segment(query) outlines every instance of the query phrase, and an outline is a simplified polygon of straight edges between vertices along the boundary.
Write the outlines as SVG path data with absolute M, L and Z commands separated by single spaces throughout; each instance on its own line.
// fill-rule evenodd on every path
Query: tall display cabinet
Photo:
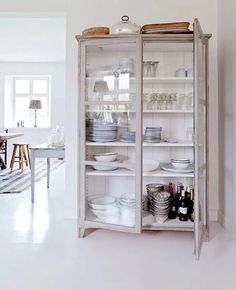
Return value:
M 198 259 L 202 242 L 208 235 L 208 133 L 208 42 L 211 35 L 202 32 L 199 22 L 195 19 L 193 33 L 181 34 L 177 33 L 160 34 L 118 35 L 90 36 L 76 36 L 79 46 L 79 106 L 78 125 L 79 129 L 78 214 L 78 236 L 83 237 L 86 228 L 100 228 L 133 233 L 141 233 L 146 230 L 193 231 L 194 253 Z M 194 201 L 195 221 L 181 222 L 178 218 L 159 222 L 147 207 L 148 200 L 146 190 L 147 184 L 157 183 L 168 186 L 169 182 L 194 186 Z M 116 209 L 106 212 L 111 214 L 99 215 L 95 212 L 102 212 L 103 208 L 89 206 L 90 198 L 107 196 L 107 206 L 114 196 Z M 182 158 L 191 159 L 193 171 L 164 170 L 165 166 L 169 167 L 171 158 Z M 119 199 L 125 203 L 124 193 L 135 198 L 124 210 L 119 207 Z M 118 154 L 117 160 L 97 159 L 93 157 L 112 152 Z M 159 130 L 157 134 L 162 139 L 154 141 L 148 137 L 148 130 Z M 147 170 L 146 166 L 155 165 L 155 161 L 158 167 L 153 170 Z

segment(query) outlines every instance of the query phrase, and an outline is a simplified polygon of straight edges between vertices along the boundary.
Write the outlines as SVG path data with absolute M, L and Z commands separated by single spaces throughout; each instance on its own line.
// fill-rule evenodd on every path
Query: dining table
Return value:
M 30 146 L 31 156 L 31 202 L 34 203 L 35 183 L 35 162 L 36 158 L 46 158 L 47 160 L 47 188 L 49 188 L 50 182 L 50 160 L 51 158 L 64 159 L 65 157 L 65 147 L 63 146 L 53 146 L 47 144 L 47 143 L 43 143 L 35 146 Z
M 23 136 L 25 134 L 21 133 L 10 133 L 3 131 L 5 132 L 0 132 L 0 141 L 3 140 L 5 141 L 6 140 L 14 138 Z

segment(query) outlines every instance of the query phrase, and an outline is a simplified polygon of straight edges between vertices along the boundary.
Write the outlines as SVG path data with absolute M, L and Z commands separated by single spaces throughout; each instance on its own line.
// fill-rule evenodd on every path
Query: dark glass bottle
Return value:
M 171 182 L 169 182 L 168 191 L 171 195 L 173 198 L 174 194 L 174 190 L 173 183 Z
M 185 196 L 187 201 L 188 213 L 188 217 L 190 217 L 192 207 L 190 188 L 190 186 L 188 186 L 186 187 Z
M 174 198 L 173 197 L 171 204 L 170 210 L 168 216 L 169 219 L 176 219 L 178 215 L 178 204 L 176 199 Z
M 194 190 L 193 186 L 190 186 L 190 200 L 191 198 L 190 204 L 189 217 L 192 222 L 194 222 Z
M 185 191 L 183 189 L 181 192 L 181 198 L 179 204 L 179 220 L 182 221 L 187 221 L 188 219 L 188 207 L 187 200 L 185 195 Z
M 172 182 L 170 182 L 168 188 L 168 192 L 170 193 L 172 198 L 171 203 L 170 210 L 168 216 L 169 219 L 176 219 L 178 212 L 178 204 L 176 203 L 177 201 L 175 198 L 174 191 L 174 187 Z

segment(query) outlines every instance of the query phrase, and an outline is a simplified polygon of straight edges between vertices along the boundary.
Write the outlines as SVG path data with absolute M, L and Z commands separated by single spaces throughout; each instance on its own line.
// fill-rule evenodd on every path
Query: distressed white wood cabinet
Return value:
M 208 134 L 208 42 L 211 35 L 202 33 L 198 20 L 194 20 L 193 33 L 183 34 L 158 34 L 87 36 L 76 36 L 79 46 L 79 114 L 78 119 L 79 135 L 78 214 L 78 231 L 81 238 L 84 234 L 84 230 L 90 228 L 100 228 L 133 233 L 140 233 L 145 230 L 193 231 L 193 247 L 195 255 L 199 257 L 202 242 L 208 235 L 209 226 L 208 221 Z M 146 195 L 146 185 L 152 183 L 167 184 L 181 182 L 185 185 L 193 185 L 195 192 L 195 221 L 182 222 L 177 219 L 158 223 L 149 211 L 143 209 L 142 201 Z M 92 195 L 105 196 L 115 196 L 118 201 L 123 193 L 135 194 L 135 207 L 131 212 L 118 209 L 115 213 L 99 219 L 88 205 L 88 200 Z M 169 163 L 171 158 L 187 158 L 192 160 L 194 164 L 194 171 L 185 173 L 166 171 L 162 169 L 164 163 Z M 111 163 L 94 161 L 93 155 L 97 153 L 117 152 L 120 160 L 131 159 L 133 165 L 132 169 L 127 163 L 115 161 Z M 148 138 L 144 138 L 146 127 L 162 127 L 161 142 L 152 143 Z M 104 120 L 108 122 L 113 122 L 114 129 L 113 133 L 97 131 L 97 126 L 93 127 L 95 120 Z M 154 171 L 143 172 L 143 163 L 147 160 L 156 160 L 159 165 Z M 135 143 L 121 137 L 128 131 L 134 131 L 136 135 Z M 92 166 L 114 166 L 116 170 L 95 170 Z M 174 138 L 179 141 L 175 143 L 165 142 L 165 138 Z M 116 137 L 110 136 L 114 133 Z

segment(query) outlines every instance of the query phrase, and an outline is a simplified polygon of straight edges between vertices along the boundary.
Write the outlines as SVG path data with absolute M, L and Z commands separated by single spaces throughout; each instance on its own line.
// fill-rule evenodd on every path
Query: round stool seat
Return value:
M 18 145 L 22 145 L 27 146 L 28 145 L 29 147 L 29 143 L 20 142 L 18 143 L 13 143 L 14 147 L 16 145 L 17 146 Z

